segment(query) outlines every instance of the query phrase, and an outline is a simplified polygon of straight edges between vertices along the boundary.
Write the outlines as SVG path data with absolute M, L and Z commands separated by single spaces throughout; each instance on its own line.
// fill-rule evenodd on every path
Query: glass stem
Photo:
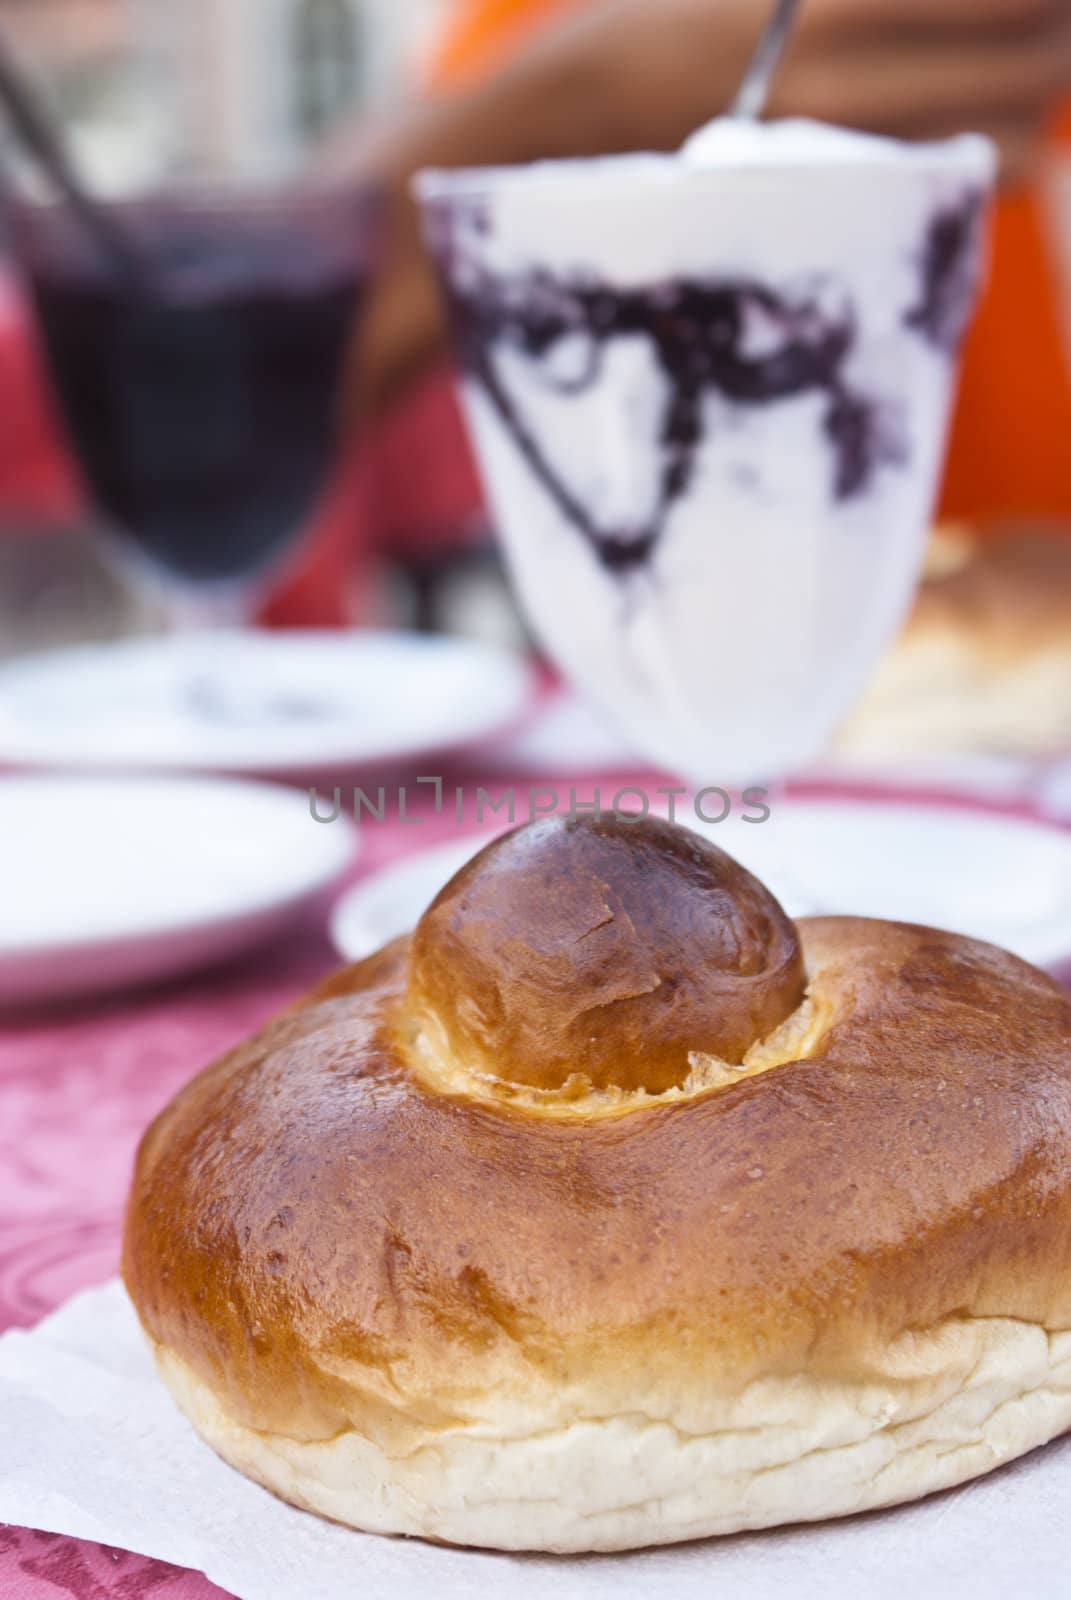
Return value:
M 242 629 L 251 625 L 255 611 L 254 601 L 238 586 L 199 591 L 191 589 L 169 589 L 163 597 L 163 605 L 169 632 L 176 633 L 205 632 L 218 632 Z

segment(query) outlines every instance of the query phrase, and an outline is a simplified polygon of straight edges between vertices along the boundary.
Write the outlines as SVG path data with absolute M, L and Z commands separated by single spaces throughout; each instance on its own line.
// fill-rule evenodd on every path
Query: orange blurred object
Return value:
M 1003 196 L 997 206 L 991 281 L 966 350 L 961 396 L 955 420 L 941 510 L 943 516 L 984 522 L 1023 515 L 1071 516 L 1071 364 L 1058 276 L 1040 199 L 1032 192 Z M 456 81 L 477 76 L 499 62 L 533 29 L 580 0 L 463 0 L 434 66 L 438 81 Z M 1071 106 L 1054 129 L 1054 139 L 1065 146 L 1071 162 Z
M 1071 516 L 1071 359 L 1059 271 L 1071 271 L 1071 262 L 1061 267 L 1056 258 L 1041 200 L 1036 193 L 1026 190 L 1000 197 L 996 212 L 990 284 L 967 344 L 960 400 L 951 445 L 943 506 L 946 516 L 984 519 L 1018 515 Z M 1067 113 L 1053 131 L 1054 150 L 1063 145 L 1071 162 L 1071 113 Z
M 478 76 L 495 66 L 543 22 L 557 13 L 576 8 L 577 0 L 460 0 L 456 7 L 456 14 L 433 63 L 433 78 L 440 82 L 458 82 Z

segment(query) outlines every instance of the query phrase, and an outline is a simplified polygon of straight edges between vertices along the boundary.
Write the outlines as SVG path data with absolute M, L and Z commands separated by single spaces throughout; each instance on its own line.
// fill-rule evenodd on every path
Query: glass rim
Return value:
M 94 199 L 104 212 L 150 217 L 161 215 L 195 218 L 229 212 L 244 216 L 325 210 L 340 206 L 378 215 L 386 205 L 385 187 L 369 179 L 285 179 L 268 184 L 247 185 L 240 179 L 205 182 L 184 177 L 152 183 L 123 194 L 95 194 Z M 36 195 L 14 185 L 0 193 L 0 209 L 10 215 L 31 218 L 57 217 L 70 210 L 67 200 L 49 190 Z
M 940 140 L 916 143 L 873 139 L 866 150 L 840 159 L 807 155 L 789 157 L 773 152 L 761 159 L 684 160 L 679 153 L 637 151 L 584 158 L 563 158 L 521 164 L 422 169 L 411 180 L 412 194 L 422 205 L 444 200 L 485 197 L 499 190 L 566 193 L 577 192 L 618 180 L 656 192 L 672 184 L 693 188 L 714 187 L 722 183 L 798 176 L 836 181 L 880 176 L 883 180 L 900 174 L 913 182 L 921 176 L 958 178 L 988 189 L 996 176 L 996 149 L 985 135 L 968 132 Z

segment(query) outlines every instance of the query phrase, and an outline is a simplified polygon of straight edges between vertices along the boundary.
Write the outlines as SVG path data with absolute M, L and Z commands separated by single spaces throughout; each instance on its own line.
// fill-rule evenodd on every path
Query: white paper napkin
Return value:
M 1071 1438 L 970 1486 L 910 1507 L 844 1521 L 620 1556 L 583 1558 L 510 1557 L 359 1535 L 291 1509 L 226 1467 L 195 1437 L 157 1380 L 123 1289 L 116 1283 L 79 1296 L 31 1333 L 11 1333 L 0 1340 L 0 1521 L 97 1541 L 198 1570 L 245 1600 L 481 1600 L 504 1593 L 516 1600 L 773 1600 L 791 1594 L 794 1600 L 1003 1600 L 1017 1594 L 1041 1599 L 1071 1593 Z

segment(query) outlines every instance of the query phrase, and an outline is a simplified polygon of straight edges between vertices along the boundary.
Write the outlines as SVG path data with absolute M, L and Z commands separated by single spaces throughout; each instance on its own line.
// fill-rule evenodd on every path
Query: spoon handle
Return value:
M 752 120 L 760 119 L 767 104 L 772 81 L 797 12 L 799 0 L 777 0 L 773 13 L 764 30 L 758 45 L 745 73 L 743 81 L 729 112 L 730 116 Z

